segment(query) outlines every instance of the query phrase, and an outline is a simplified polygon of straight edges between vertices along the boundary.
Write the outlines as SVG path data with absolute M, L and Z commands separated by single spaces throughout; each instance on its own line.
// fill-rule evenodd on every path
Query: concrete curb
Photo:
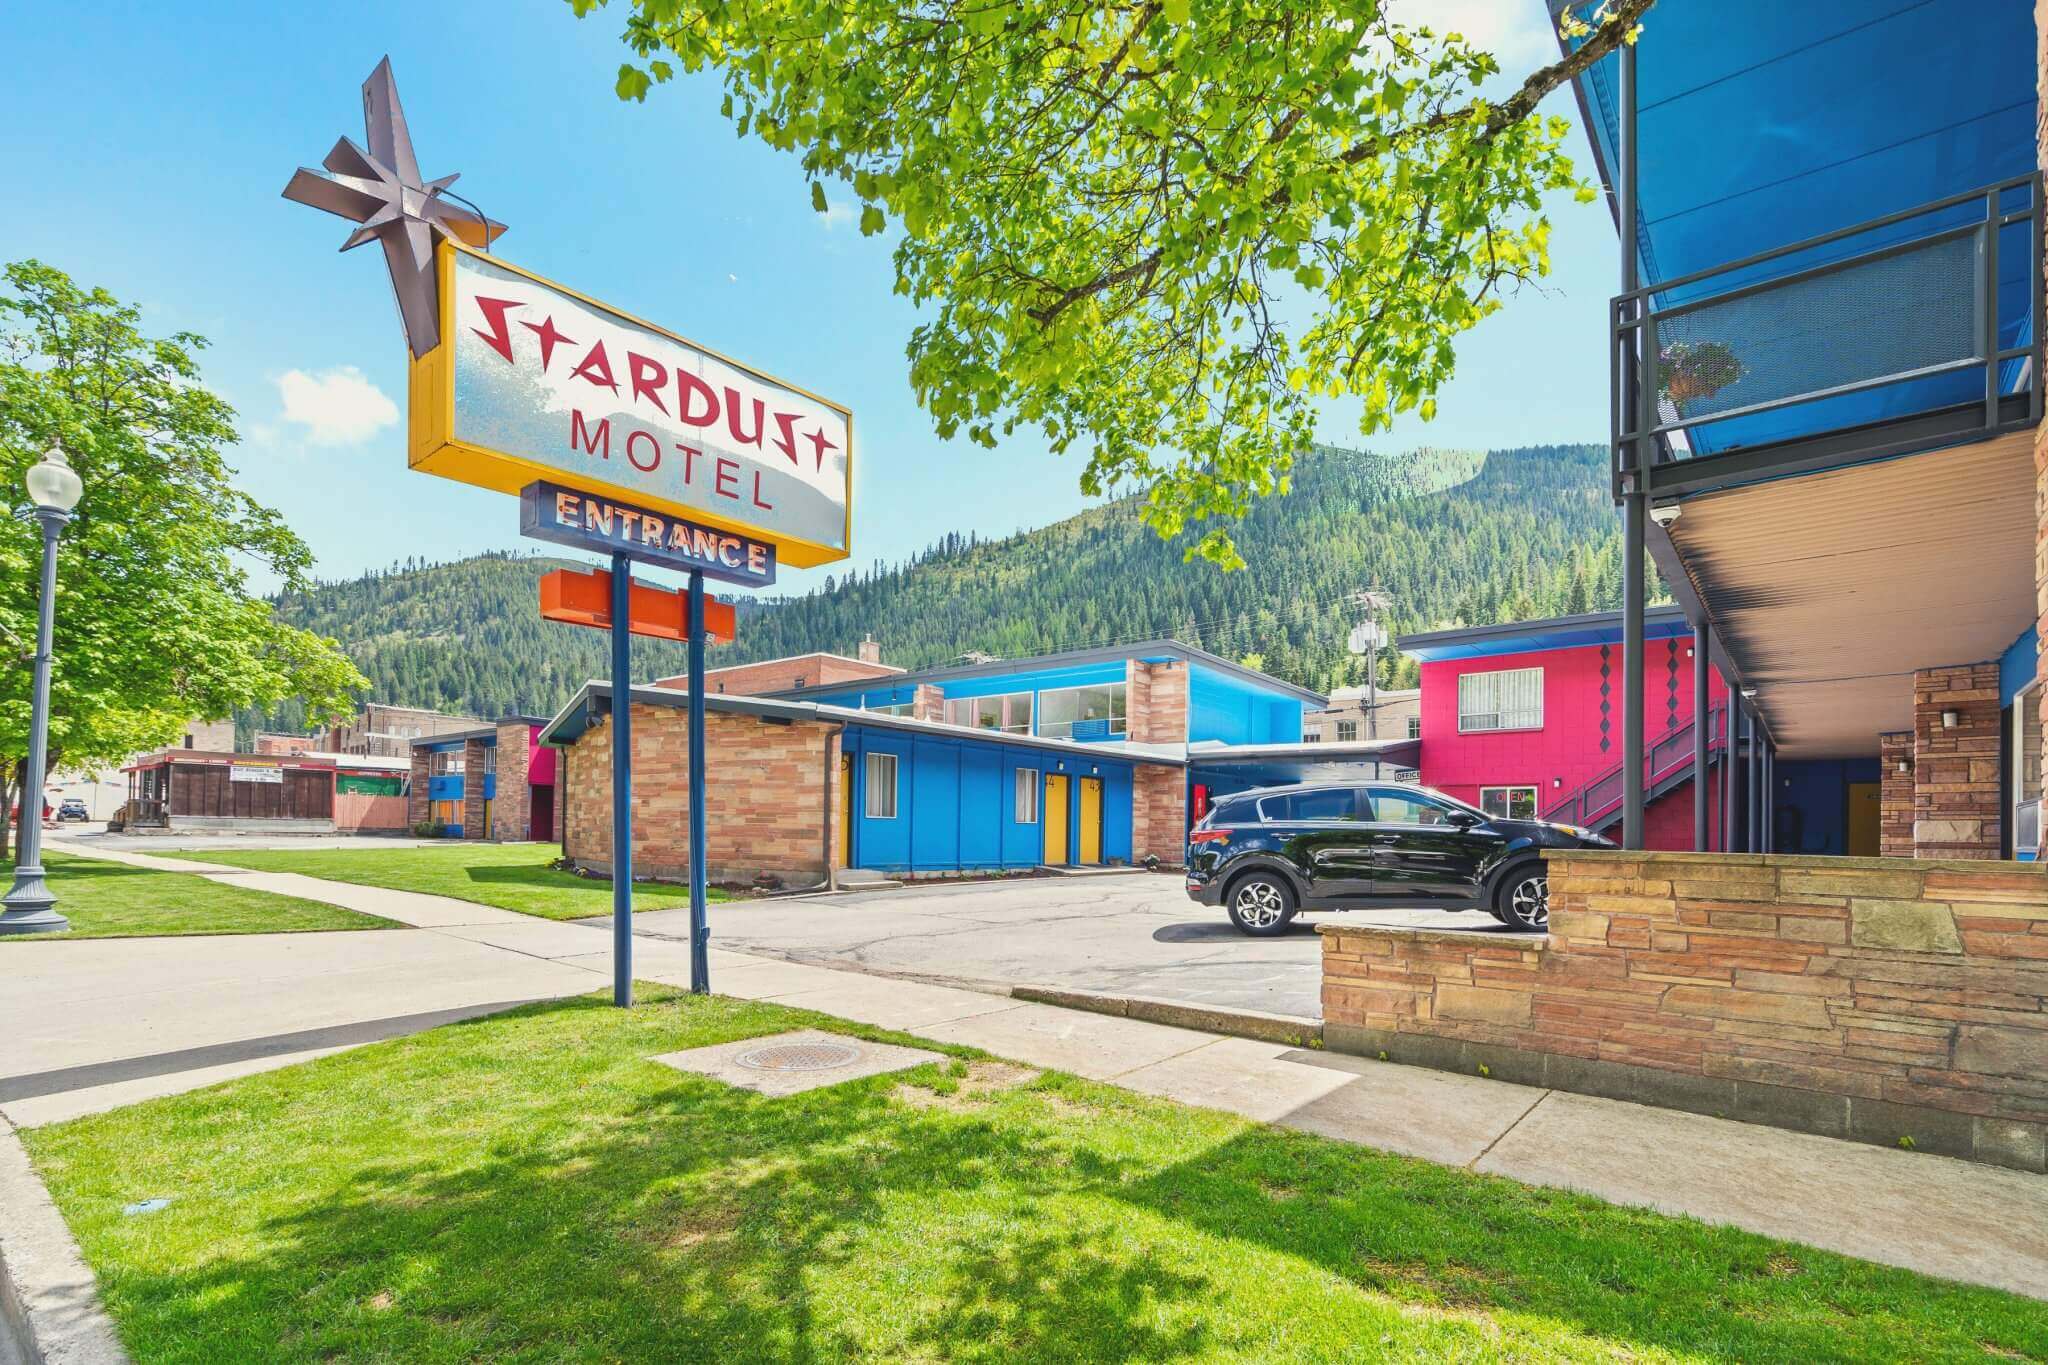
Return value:
M 127 1365 L 130 1359 L 99 1299 L 96 1281 L 63 1219 L 34 1170 L 12 1126 L 0 1118 L 0 1330 L 12 1335 L 29 1365 Z
M 1019 985 L 1008 992 L 1015 999 L 1295 1047 L 1316 1047 L 1322 1044 L 1323 1025 L 1320 1019 L 1218 1007 L 1152 998 Z

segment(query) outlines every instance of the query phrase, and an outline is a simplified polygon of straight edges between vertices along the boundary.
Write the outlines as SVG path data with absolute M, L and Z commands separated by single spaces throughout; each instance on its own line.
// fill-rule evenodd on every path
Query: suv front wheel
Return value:
M 1277 873 L 1255 870 L 1232 883 L 1226 904 L 1231 920 L 1241 932 L 1254 936 L 1273 936 L 1283 933 L 1297 913 L 1297 900 L 1291 887 Z
M 1548 921 L 1548 893 L 1546 872 L 1542 864 L 1533 862 L 1511 870 L 1502 881 L 1496 896 L 1495 914 L 1510 928 L 1531 931 L 1545 931 Z

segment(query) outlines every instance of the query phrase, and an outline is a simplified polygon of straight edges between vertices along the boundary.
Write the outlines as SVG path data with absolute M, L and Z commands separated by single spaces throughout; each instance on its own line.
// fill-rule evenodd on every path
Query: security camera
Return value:
M 1660 526 L 1667 528 L 1680 519 L 1681 507 L 1676 502 L 1651 506 L 1649 513 L 1651 520 Z

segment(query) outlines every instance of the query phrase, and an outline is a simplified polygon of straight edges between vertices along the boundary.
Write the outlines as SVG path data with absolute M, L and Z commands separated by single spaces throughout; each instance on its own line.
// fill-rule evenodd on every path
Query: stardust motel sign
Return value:
M 853 419 L 848 409 L 716 354 L 676 335 L 445 238 L 436 253 L 441 343 L 411 363 L 408 464 L 415 469 L 514 495 L 537 480 L 555 481 L 775 543 L 782 561 L 804 568 L 848 557 Z

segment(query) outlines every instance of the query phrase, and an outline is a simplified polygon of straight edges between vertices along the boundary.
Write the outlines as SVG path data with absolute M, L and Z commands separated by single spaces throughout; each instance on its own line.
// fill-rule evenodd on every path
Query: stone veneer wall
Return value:
M 706 714 L 707 876 L 714 883 L 749 884 L 763 872 L 794 886 L 826 881 L 831 815 L 836 812 L 836 727 L 814 722 L 771 723 L 751 716 L 711 711 Z M 634 766 L 634 874 L 683 881 L 688 875 L 688 744 L 686 708 L 633 706 Z M 582 867 L 609 871 L 611 848 L 610 764 L 612 725 L 595 725 L 559 754 L 557 800 L 564 808 L 564 854 Z
M 1188 667 L 1184 661 L 1174 660 L 1151 663 L 1141 660 L 1129 660 L 1127 665 L 1126 719 L 1128 739 L 1134 742 L 1160 744 L 1185 744 L 1188 739 Z
M 415 747 L 410 750 L 410 776 L 407 800 L 407 829 L 427 821 L 430 813 L 431 753 L 424 748 Z
M 464 770 L 462 824 L 464 840 L 483 840 L 489 834 L 485 827 L 484 762 L 488 748 L 480 738 L 471 738 L 464 742 Z
M 495 795 L 492 801 L 490 837 L 495 841 L 524 841 L 529 839 L 531 814 L 530 765 L 532 750 L 530 725 L 524 721 L 510 721 L 497 726 Z
M 2001 721 L 1999 667 L 1993 662 L 1920 670 L 1914 676 L 1914 857 L 1998 859 L 2001 842 L 2000 777 Z M 1942 725 L 1942 712 L 1955 711 L 1959 723 L 1952 728 Z
M 943 690 L 934 684 L 917 684 L 913 692 L 913 718 L 928 721 L 943 721 L 945 700 Z
M 1168 866 L 1179 866 L 1185 863 L 1187 829 L 1186 770 L 1139 763 L 1134 769 L 1133 808 L 1133 860 L 1141 864 L 1149 854 Z
M 1909 858 L 1913 856 L 1914 782 L 1912 767 L 1914 744 L 1913 731 L 1880 734 L 1880 854 L 1887 858 Z M 1901 759 L 1908 765 L 1903 773 L 1898 771 Z
M 2034 1171 L 2048 1170 L 2048 875 L 2017 863 L 1575 851 L 1550 858 L 1552 920 L 1547 938 L 1323 925 L 1325 1043 L 1340 1050 L 1472 1072 L 1482 1065 L 1502 1079 L 1656 1104 L 1889 1145 L 1912 1146 Z

